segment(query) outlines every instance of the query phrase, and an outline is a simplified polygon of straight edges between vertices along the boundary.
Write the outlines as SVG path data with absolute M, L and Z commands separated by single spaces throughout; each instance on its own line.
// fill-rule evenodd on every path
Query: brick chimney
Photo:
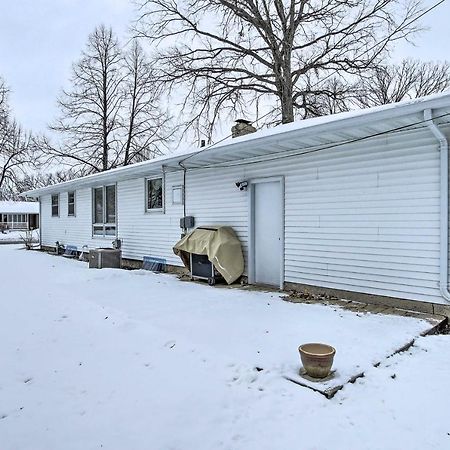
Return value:
M 256 132 L 257 131 L 255 127 L 253 127 L 251 122 L 247 120 L 243 119 L 238 119 L 234 122 L 236 123 L 231 129 L 232 134 L 232 138 L 233 138 L 237 137 Z

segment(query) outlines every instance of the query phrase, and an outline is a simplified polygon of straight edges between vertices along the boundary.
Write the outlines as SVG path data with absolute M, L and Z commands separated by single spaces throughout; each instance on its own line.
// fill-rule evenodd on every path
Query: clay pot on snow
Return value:
M 336 351 L 332 346 L 319 343 L 307 343 L 299 346 L 299 350 L 302 363 L 307 375 L 314 378 L 326 378 L 330 373 Z

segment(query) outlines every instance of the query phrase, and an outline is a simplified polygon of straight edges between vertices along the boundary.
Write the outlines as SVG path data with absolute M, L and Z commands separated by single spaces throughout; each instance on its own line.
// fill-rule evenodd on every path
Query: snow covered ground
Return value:
M 450 449 L 450 429 L 448 393 L 450 389 L 450 336 L 420 337 L 409 351 L 389 358 L 384 357 L 426 329 L 427 323 L 418 320 L 391 316 L 358 314 L 331 307 L 285 303 L 274 294 L 215 288 L 181 281 L 170 275 L 156 275 L 145 271 L 89 270 L 85 263 L 23 250 L 16 246 L 0 246 L 0 450 L 72 450 L 106 449 L 197 450 L 384 449 Z M 309 341 L 324 341 L 336 347 L 335 366 L 341 377 L 364 370 L 366 376 L 347 386 L 330 401 L 319 394 L 285 380 L 282 375 L 299 368 L 297 345 Z M 377 369 L 371 365 L 379 359 L 384 361 Z
M 0 240 L 3 241 L 17 241 L 21 239 L 21 237 L 24 233 L 21 231 L 6 231 L 5 233 L 1 233 L 0 231 Z
M 11 231 L 7 231 L 4 233 L 0 233 L 0 241 L 4 242 L 5 241 L 10 241 L 15 242 L 22 241 L 22 237 L 24 237 L 26 233 L 25 231 L 21 231 L 13 230 Z M 36 242 L 38 242 L 39 238 L 38 231 L 34 229 L 33 233 L 33 237 Z

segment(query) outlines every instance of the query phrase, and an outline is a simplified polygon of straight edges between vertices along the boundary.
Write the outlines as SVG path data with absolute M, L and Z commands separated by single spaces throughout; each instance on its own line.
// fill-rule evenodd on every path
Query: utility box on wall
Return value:
M 192 216 L 186 216 L 180 219 L 180 228 L 185 229 L 193 228 L 195 225 L 195 218 Z

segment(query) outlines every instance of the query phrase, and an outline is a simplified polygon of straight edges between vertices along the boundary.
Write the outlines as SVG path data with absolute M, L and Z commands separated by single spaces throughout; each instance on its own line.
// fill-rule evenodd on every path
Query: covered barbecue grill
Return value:
M 233 283 L 243 274 L 244 268 L 244 260 L 240 242 L 232 228 L 227 226 L 203 226 L 195 229 L 180 240 L 173 248 L 174 253 L 180 257 L 185 265 L 190 271 L 193 278 L 207 279 L 210 284 L 214 284 L 217 277 L 217 272 L 229 284 Z

